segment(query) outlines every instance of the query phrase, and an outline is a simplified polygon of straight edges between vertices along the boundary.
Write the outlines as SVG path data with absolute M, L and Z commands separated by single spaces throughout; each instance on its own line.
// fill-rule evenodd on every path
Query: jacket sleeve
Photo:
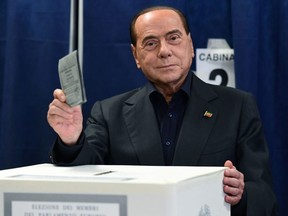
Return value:
M 245 188 L 245 199 L 243 199 L 244 203 L 241 202 L 232 209 L 232 215 L 263 216 L 271 216 L 277 215 L 277 204 L 275 195 L 273 191 L 272 176 L 270 171 L 268 147 L 264 137 L 262 125 L 256 103 L 253 97 L 249 94 L 245 94 L 244 99 L 243 106 L 241 110 L 241 116 L 239 126 L 238 140 L 236 154 L 236 168 L 244 174 Z M 241 209 L 245 209 L 246 213 L 241 212 Z M 246 208 L 239 208 L 242 204 Z

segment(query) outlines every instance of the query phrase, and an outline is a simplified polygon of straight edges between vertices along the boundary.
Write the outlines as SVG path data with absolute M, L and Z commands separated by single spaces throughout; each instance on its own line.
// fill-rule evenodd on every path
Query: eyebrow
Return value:
M 165 36 L 166 37 L 172 34 L 178 33 L 179 34 L 182 36 L 183 34 L 180 30 L 176 29 L 172 30 L 166 33 Z M 153 35 L 149 35 L 147 36 L 142 40 L 141 45 L 143 46 L 147 40 L 153 39 L 157 39 L 157 37 Z
M 165 37 L 166 36 L 177 33 L 181 35 L 182 37 L 183 34 L 180 30 L 176 29 L 174 30 L 172 30 L 167 33 L 166 33 Z

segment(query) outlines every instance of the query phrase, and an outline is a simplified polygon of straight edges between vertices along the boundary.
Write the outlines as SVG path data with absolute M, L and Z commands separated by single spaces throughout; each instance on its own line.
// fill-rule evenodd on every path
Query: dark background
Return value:
M 235 60 L 236 82 L 237 88 L 248 91 L 254 94 L 257 100 L 270 150 L 272 172 L 275 184 L 275 190 L 279 199 L 281 216 L 288 212 L 287 203 L 288 191 L 287 187 L 288 143 L 288 61 L 287 57 L 288 47 L 288 0 L 253 0 L 249 1 L 239 0 L 177 0 L 171 1 L 158 0 L 151 1 L 84 0 L 84 71 L 86 90 L 88 101 L 83 107 L 85 119 L 95 101 L 123 92 L 142 85 L 145 81 L 141 72 L 137 69 L 131 53 L 128 28 L 130 20 L 137 11 L 145 7 L 155 5 L 164 5 L 173 6 L 183 11 L 188 17 L 195 48 L 206 48 L 208 38 L 224 38 L 235 51 Z M 48 106 L 52 99 L 52 93 L 55 88 L 59 88 L 58 72 L 57 71 L 58 59 L 68 53 L 69 37 L 70 0 L 0 0 L 0 169 L 47 162 L 49 149 L 55 138 L 54 132 L 47 124 L 46 117 Z

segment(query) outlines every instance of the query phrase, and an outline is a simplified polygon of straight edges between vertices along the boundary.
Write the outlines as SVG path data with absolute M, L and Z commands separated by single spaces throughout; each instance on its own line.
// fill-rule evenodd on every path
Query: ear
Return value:
M 136 48 L 133 44 L 131 44 L 131 48 L 134 59 L 136 63 L 138 69 L 142 68 L 141 67 L 139 63 L 137 55 Z
M 188 35 L 189 40 L 191 44 L 192 56 L 193 59 L 195 57 L 194 46 L 193 48 L 193 43 L 190 32 Z

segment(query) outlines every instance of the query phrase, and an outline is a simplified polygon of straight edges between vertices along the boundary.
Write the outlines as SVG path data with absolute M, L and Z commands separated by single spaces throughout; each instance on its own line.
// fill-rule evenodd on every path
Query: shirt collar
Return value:
M 192 71 L 189 71 L 185 80 L 180 90 L 184 91 L 187 95 L 188 96 L 190 97 L 191 93 L 190 88 L 191 90 L 192 76 Z M 151 93 L 156 91 L 157 93 L 158 91 L 152 82 L 148 82 L 147 85 L 148 91 L 150 95 Z

